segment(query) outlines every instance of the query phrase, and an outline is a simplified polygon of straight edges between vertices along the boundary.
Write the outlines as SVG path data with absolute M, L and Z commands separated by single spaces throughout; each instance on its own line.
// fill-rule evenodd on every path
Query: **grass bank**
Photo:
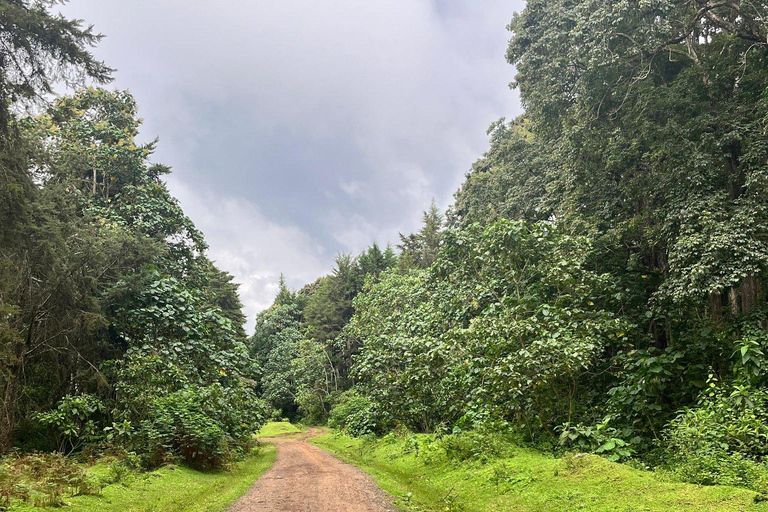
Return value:
M 397 498 L 399 507 L 407 511 L 435 511 L 498 512 L 514 510 L 518 512 L 563 512 L 578 511 L 611 512 L 768 512 L 768 503 L 761 501 L 762 497 L 752 491 L 722 486 L 708 487 L 664 481 L 659 475 L 610 462 L 597 456 L 583 455 L 555 458 L 527 449 L 511 447 L 500 456 L 461 459 L 443 442 L 426 435 L 388 436 L 379 440 L 362 440 L 336 434 L 327 434 L 312 440 L 315 444 L 370 473 L 382 488 Z
M 291 434 L 297 434 L 303 432 L 301 428 L 288 422 L 269 422 L 263 426 L 257 435 L 257 437 L 272 437 Z
M 236 463 L 228 470 L 203 472 L 180 466 L 168 466 L 152 472 L 126 475 L 119 483 L 112 483 L 102 488 L 99 494 L 64 498 L 68 512 L 216 512 L 224 510 L 239 497 L 244 494 L 257 478 L 273 464 L 276 452 L 274 446 L 264 445 L 243 460 Z M 107 478 L 110 464 L 103 462 L 89 467 L 85 470 L 97 480 Z M 30 512 L 42 508 L 16 502 L 10 508 L 11 512 Z

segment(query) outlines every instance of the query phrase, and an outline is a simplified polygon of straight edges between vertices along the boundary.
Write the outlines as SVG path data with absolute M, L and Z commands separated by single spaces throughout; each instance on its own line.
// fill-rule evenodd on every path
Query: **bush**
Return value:
M 710 381 L 709 389 L 700 397 L 695 407 L 681 412 L 669 425 L 666 431 L 668 465 L 675 474 L 689 482 L 705 484 L 726 484 L 747 487 L 760 491 L 768 491 L 768 468 L 765 464 L 768 456 L 768 393 L 764 390 L 736 384 L 729 388 Z
M 150 467 L 156 466 L 178 456 L 188 465 L 199 468 L 209 468 L 220 467 L 234 456 L 247 450 L 253 443 L 252 435 L 264 425 L 266 417 L 266 407 L 249 389 L 242 387 L 225 388 L 218 384 L 205 387 L 191 387 L 157 398 L 151 402 L 147 417 L 127 430 L 118 425 L 126 438 L 126 444 L 136 451 L 145 455 L 145 464 Z
M 729 453 L 724 450 L 713 450 L 705 452 L 688 454 L 682 457 L 676 457 L 676 461 L 670 469 L 675 476 L 683 481 L 705 485 L 729 485 L 748 488 L 763 493 L 768 492 L 768 467 L 764 464 L 749 459 L 739 453 Z
M 597 454 L 611 461 L 616 462 L 626 459 L 634 455 L 635 451 L 630 444 L 619 436 L 619 432 L 614 428 L 610 427 L 608 421 L 595 426 L 580 424 L 574 425 L 566 424 L 561 427 L 560 445 L 568 449 Z
M 381 413 L 378 406 L 368 398 L 360 395 L 354 390 L 349 390 L 341 395 L 337 404 L 331 409 L 328 424 L 333 428 L 337 428 L 354 437 L 359 437 L 369 434 L 380 435 L 387 429 L 388 423 L 385 415 Z
M 449 459 L 461 461 L 476 460 L 485 463 L 493 459 L 510 456 L 513 446 L 506 437 L 501 434 L 495 433 L 487 433 L 472 431 L 468 431 L 445 436 L 441 438 L 440 445 Z
M 37 422 L 49 428 L 55 432 L 58 450 L 67 453 L 74 451 L 86 443 L 91 443 L 103 439 L 103 428 L 106 416 L 104 405 L 96 396 L 84 394 L 82 395 L 67 395 L 60 402 L 56 409 L 47 412 L 35 414 L 34 418 Z

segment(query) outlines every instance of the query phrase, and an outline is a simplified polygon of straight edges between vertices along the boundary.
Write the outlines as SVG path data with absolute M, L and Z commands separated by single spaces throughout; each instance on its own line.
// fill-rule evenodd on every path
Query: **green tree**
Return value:
M 48 223 L 47 229 L 35 229 L 35 223 L 41 220 L 38 213 L 46 208 L 37 205 L 38 195 L 29 172 L 30 145 L 21 137 L 13 108 L 26 103 L 37 103 L 52 90 L 55 83 L 62 82 L 73 85 L 90 78 L 100 82 L 109 81 L 111 70 L 92 56 L 88 49 L 101 38 L 89 28 L 83 29 L 79 22 L 48 12 L 54 2 L 8 1 L 0 9 L 0 151 L 0 270 L 3 284 L 0 288 L 0 308 L 3 312 L 0 322 L 0 351 L 6 356 L 0 371 L 3 401 L 0 410 L 0 453 L 9 450 L 16 426 L 21 380 L 30 350 L 36 349 L 47 328 L 41 325 L 42 319 L 48 319 L 56 295 L 63 292 L 69 274 L 78 272 L 78 263 L 71 261 L 44 270 L 42 253 L 54 257 L 60 252 L 54 249 L 52 242 L 72 241 L 65 236 L 60 228 Z M 72 327 L 60 322 L 58 331 Z M 47 240 L 33 235 L 53 236 Z
M 434 261 L 439 251 L 441 239 L 441 234 L 444 224 L 444 219 L 433 199 L 428 210 L 422 213 L 422 227 L 417 233 L 413 233 L 407 236 L 399 234 L 401 242 L 398 246 L 401 253 L 401 267 L 405 268 L 409 268 L 414 266 L 418 268 L 428 268 Z
M 455 201 L 448 213 L 448 222 L 453 227 L 466 227 L 474 223 L 488 224 L 498 218 L 523 219 L 533 221 L 550 219 L 557 205 L 557 195 L 546 192 L 547 176 L 551 163 L 548 149 L 539 143 L 530 130 L 530 121 L 524 116 L 509 122 L 502 119 L 489 127 L 490 149 L 472 167 L 455 196 Z
M 768 11 L 766 5 L 737 2 L 683 2 L 671 0 L 644 4 L 587 2 L 583 3 L 531 1 L 510 26 L 514 34 L 507 57 L 519 69 L 516 81 L 535 135 L 555 151 L 558 163 L 547 177 L 549 189 L 557 190 L 560 207 L 553 213 L 574 223 L 582 222 L 618 241 L 629 264 L 663 277 L 655 297 L 680 306 L 743 314 L 765 300 L 760 291 L 768 257 L 765 245 L 766 208 L 760 183 L 765 179 L 768 148 L 764 141 L 768 49 L 765 24 L 761 22 Z M 670 342 L 669 315 L 656 335 L 661 344 Z

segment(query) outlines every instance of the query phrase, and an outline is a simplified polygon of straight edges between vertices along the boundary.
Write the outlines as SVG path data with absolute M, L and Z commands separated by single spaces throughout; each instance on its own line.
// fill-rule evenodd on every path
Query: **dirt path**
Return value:
M 231 512 L 395 512 L 391 497 L 378 488 L 369 476 L 355 467 L 341 461 L 319 448 L 307 443 L 307 439 L 321 433 L 317 428 L 296 437 L 281 437 L 261 440 L 276 444 L 278 451 L 276 462 L 251 488 L 246 495 L 241 498 L 230 508 Z

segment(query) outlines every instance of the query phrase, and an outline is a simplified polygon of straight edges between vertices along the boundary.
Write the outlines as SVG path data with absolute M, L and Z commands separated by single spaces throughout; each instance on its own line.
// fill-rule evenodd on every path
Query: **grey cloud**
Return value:
M 470 165 L 487 147 L 486 127 L 495 119 L 520 113 L 517 97 L 507 86 L 515 72 L 503 59 L 508 35 L 504 27 L 524 3 L 520 0 L 331 0 L 320 2 L 305 0 L 234 0 L 219 2 L 168 0 L 74 0 L 63 9 L 68 14 L 86 19 L 107 35 L 96 53 L 119 70 L 115 86 L 132 90 L 143 111 L 146 138 L 161 137 L 156 159 L 175 167 L 170 189 L 179 196 L 186 211 L 207 235 L 213 256 L 242 283 L 249 315 L 268 303 L 280 270 L 297 282 L 328 270 L 337 251 L 358 252 L 374 239 L 383 244 L 417 227 L 421 212 L 433 197 L 445 208 Z M 237 236 L 224 205 L 238 208 L 238 228 L 247 229 L 249 236 Z M 270 236 L 257 237 L 253 226 L 266 229 Z M 312 256 L 297 258 L 293 252 L 306 252 Z

